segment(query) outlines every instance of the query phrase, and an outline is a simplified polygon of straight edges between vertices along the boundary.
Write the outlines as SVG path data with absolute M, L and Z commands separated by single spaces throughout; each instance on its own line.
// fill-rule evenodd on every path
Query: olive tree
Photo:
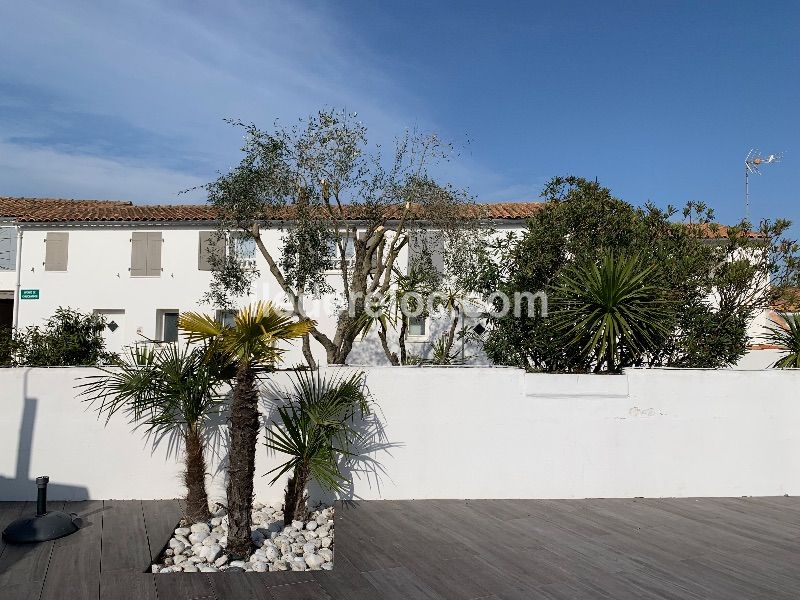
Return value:
M 208 200 L 219 213 L 221 237 L 233 234 L 252 240 L 268 266 L 269 273 L 285 294 L 295 316 L 306 317 L 306 300 L 328 294 L 336 295 L 338 313 L 332 331 L 315 324 L 303 341 L 303 353 L 310 366 L 315 366 L 310 346 L 311 339 L 323 346 L 329 364 L 343 364 L 364 327 L 363 313 L 374 299 L 391 293 L 401 254 L 414 230 L 423 230 L 443 237 L 463 235 L 465 222 L 474 220 L 478 210 L 467 193 L 450 184 L 437 181 L 431 174 L 431 168 L 452 156 L 453 148 L 434 135 L 422 135 L 413 131 L 400 135 L 389 157 L 383 155 L 380 148 L 368 145 L 367 129 L 354 114 L 327 109 L 290 127 L 275 125 L 269 132 L 234 120 L 230 123 L 245 130 L 243 157 L 238 165 L 207 186 Z M 216 306 L 230 306 L 234 297 L 247 294 L 257 271 L 244 267 L 231 252 L 224 256 L 214 255 L 214 277 L 207 299 Z M 271 248 L 264 242 L 263 231 L 268 222 L 282 221 L 283 233 L 281 248 Z M 331 284 L 331 270 L 342 285 Z

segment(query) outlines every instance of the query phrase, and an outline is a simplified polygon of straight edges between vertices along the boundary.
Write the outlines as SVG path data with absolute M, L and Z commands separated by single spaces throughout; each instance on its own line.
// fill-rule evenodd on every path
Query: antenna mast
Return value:
M 745 182 L 745 217 L 749 222 L 749 174 L 753 173 L 761 175 L 760 167 L 772 163 L 779 162 L 781 158 L 781 154 L 770 154 L 765 157 L 756 149 L 751 149 L 747 155 L 745 161 L 744 184 Z

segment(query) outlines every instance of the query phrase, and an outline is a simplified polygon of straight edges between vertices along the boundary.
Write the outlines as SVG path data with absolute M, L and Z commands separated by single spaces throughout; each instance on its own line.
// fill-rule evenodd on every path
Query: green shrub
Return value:
M 0 338 L 0 363 L 5 353 L 8 358 L 6 363 L 15 366 L 85 366 L 114 363 L 118 355 L 106 352 L 104 339 L 102 333 L 105 327 L 105 319 L 101 315 L 85 314 L 69 308 L 58 308 L 43 326 L 31 326 L 17 333 L 4 343 Z

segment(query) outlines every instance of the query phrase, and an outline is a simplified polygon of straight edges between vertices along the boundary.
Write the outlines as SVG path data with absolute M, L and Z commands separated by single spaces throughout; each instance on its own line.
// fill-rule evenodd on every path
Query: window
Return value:
M 234 257 L 236 257 L 245 268 L 255 268 L 255 258 L 257 245 L 255 239 L 244 233 L 238 232 L 231 234 L 230 240 L 230 251 Z
M 160 330 L 158 338 L 159 336 L 162 342 L 177 342 L 179 338 L 178 331 L 179 310 L 169 310 L 162 310 L 158 311 L 159 319 L 158 325 Z
M 0 271 L 13 271 L 16 269 L 17 235 L 15 227 L 0 227 Z
M 48 232 L 45 241 L 46 246 L 45 259 L 45 271 L 67 271 L 68 255 L 68 238 L 69 234 L 66 232 Z
M 161 232 L 133 232 L 131 239 L 132 248 L 131 251 L 131 263 L 130 272 L 131 276 L 138 277 L 148 276 L 149 277 L 156 277 L 161 275 L 161 257 L 162 237 Z
M 426 317 L 422 316 L 416 317 L 409 317 L 408 325 L 407 336 L 412 337 L 422 337 L 426 335 Z
M 408 268 L 409 270 L 417 263 L 430 261 L 435 270 L 441 274 L 444 272 L 444 241 L 440 232 L 428 231 L 426 230 L 410 231 L 408 237 Z
M 215 317 L 218 322 L 224 326 L 231 327 L 235 325 L 235 320 L 236 310 L 217 310 Z
M 205 271 L 209 271 L 213 270 L 215 262 L 225 258 L 225 246 L 224 235 L 216 231 L 199 231 L 199 238 L 198 261 L 198 270 Z
M 340 255 L 339 245 L 332 241 L 328 243 L 327 261 L 329 270 L 340 270 L 341 253 Z M 345 242 L 345 257 L 348 267 L 352 267 L 355 255 L 355 251 L 353 238 L 348 236 Z

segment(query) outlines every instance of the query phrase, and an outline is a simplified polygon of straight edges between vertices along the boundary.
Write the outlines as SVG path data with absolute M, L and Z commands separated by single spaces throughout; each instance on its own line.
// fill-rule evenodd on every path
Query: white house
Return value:
M 37 325 L 61 307 L 103 314 L 107 320 L 107 347 L 115 352 L 130 344 L 177 340 L 176 318 L 183 311 L 204 311 L 226 317 L 217 308 L 200 302 L 212 279 L 208 240 L 217 226 L 212 209 L 201 205 L 135 205 L 131 202 L 17 198 L 0 198 L 0 327 Z M 256 247 L 242 242 L 238 251 L 243 260 L 251 262 L 260 273 L 250 297 L 242 300 L 242 304 L 262 298 L 284 303 L 285 297 Z M 488 206 L 487 216 L 497 230 L 522 230 L 538 203 L 502 203 Z M 306 310 L 323 331 L 334 331 L 337 307 L 332 297 L 307 301 Z M 436 324 L 417 320 L 408 334 L 409 351 L 423 355 L 438 332 Z M 386 358 L 375 336 L 357 343 L 348 359 L 355 364 L 383 363 Z M 269 249 L 278 251 L 285 222 L 273 221 L 266 224 L 261 233 Z M 287 366 L 303 362 L 299 346 L 285 356 Z M 314 354 L 324 363 L 322 348 L 313 341 Z M 401 267 L 409 262 L 407 249 L 398 257 Z M 331 272 L 330 283 L 335 287 L 340 284 L 335 272 Z
M 209 239 L 217 225 L 213 211 L 205 205 L 137 205 L 122 201 L 0 198 L 0 327 L 16 326 L 20 328 L 41 323 L 61 306 L 105 315 L 107 346 L 113 352 L 133 344 L 177 340 L 177 316 L 184 311 L 216 312 L 220 319 L 227 315 L 201 301 L 210 284 Z M 285 304 L 286 298 L 254 245 L 240 243 L 239 255 L 260 272 L 250 298 L 242 299 L 242 305 L 262 298 Z M 498 232 L 522 231 L 539 202 L 486 204 L 485 217 Z M 425 356 L 433 342 L 447 326 L 446 320 L 433 318 L 413 322 L 406 342 L 410 352 Z M 335 330 L 335 315 L 340 308 L 332 296 L 307 302 L 307 314 L 319 322 L 321 330 L 331 332 Z M 375 334 L 356 343 L 349 357 L 350 364 L 381 364 L 387 361 Z M 261 232 L 267 246 L 277 253 L 286 221 L 269 221 Z M 288 366 L 303 362 L 299 344 L 284 357 Z M 312 348 L 319 363 L 324 363 L 324 351 L 313 341 Z M 407 247 L 399 257 L 399 267 L 409 264 Z M 329 281 L 334 287 L 342 285 L 333 271 Z M 476 362 L 482 360 L 476 352 L 470 352 Z M 764 319 L 759 317 L 754 327 Z

